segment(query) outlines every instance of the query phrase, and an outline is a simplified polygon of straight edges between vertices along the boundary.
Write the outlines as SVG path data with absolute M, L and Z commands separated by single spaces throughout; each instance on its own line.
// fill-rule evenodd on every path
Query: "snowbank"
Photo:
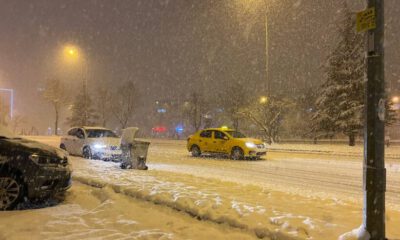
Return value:
M 339 213 L 342 205 L 333 201 L 322 201 L 315 199 L 307 199 L 294 195 L 271 191 L 250 185 L 243 185 L 227 182 L 184 175 L 152 170 L 148 171 L 122 170 L 114 163 L 98 161 L 89 161 L 79 158 L 72 158 L 74 170 L 74 180 L 98 188 L 109 188 L 116 193 L 142 200 L 183 212 L 199 220 L 220 224 L 252 234 L 258 238 L 277 239 L 335 239 L 349 226 L 341 226 L 335 223 L 342 221 L 348 217 L 343 214 L 341 220 L 331 216 L 331 212 Z
M 365 226 L 361 225 L 360 227 L 349 232 L 342 234 L 339 238 L 339 240 L 369 240 L 370 238 L 370 234 L 365 230 Z
M 158 239 L 162 240 L 173 239 L 191 239 L 195 240 L 212 239 L 249 240 L 255 238 L 251 235 L 231 228 L 224 228 L 218 225 L 197 220 L 173 210 L 147 202 L 138 200 L 119 194 L 108 188 L 93 188 L 75 181 L 74 185 L 67 193 L 64 201 L 58 204 L 34 206 L 36 208 L 19 211 L 10 211 L 0 212 L 0 239 L 15 240 L 27 239 L 34 240 L 50 239 L 55 240 L 95 240 L 104 239 L 114 240 L 147 239 Z

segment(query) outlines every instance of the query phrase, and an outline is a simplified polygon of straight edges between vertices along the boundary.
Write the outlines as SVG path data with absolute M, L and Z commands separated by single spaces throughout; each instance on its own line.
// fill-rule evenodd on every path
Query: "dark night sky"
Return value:
M 0 87 L 13 87 L 16 91 L 16 110 L 27 117 L 29 126 L 34 125 L 41 129 L 51 126 L 53 116 L 51 107 L 41 99 L 37 90 L 43 80 L 49 77 L 58 77 L 77 90 L 81 80 L 76 70 L 62 65 L 57 57 L 62 46 L 68 43 L 77 44 L 87 57 L 90 87 L 103 82 L 114 89 L 121 81 L 134 80 L 149 104 L 158 98 L 173 98 L 177 96 L 184 98 L 187 91 L 193 88 L 202 89 L 211 95 L 233 79 L 247 81 L 249 90 L 259 88 L 265 78 L 265 39 L 263 9 L 259 7 L 256 11 L 247 12 L 234 3 L 247 0 L 218 1 L 214 0 L 125 0 L 118 1 L 82 0 L 69 1 L 47 0 L 24 1 L 20 0 L 0 0 Z M 300 89 L 316 85 L 323 81 L 320 66 L 333 46 L 336 33 L 334 23 L 341 5 L 341 1 L 309 0 L 283 0 L 278 4 L 274 0 L 269 12 L 270 76 L 284 88 Z M 397 82 L 400 77 L 399 31 L 400 7 L 396 0 L 386 0 L 387 26 L 386 42 L 387 78 L 389 82 Z M 347 1 L 354 12 L 361 10 L 363 1 Z

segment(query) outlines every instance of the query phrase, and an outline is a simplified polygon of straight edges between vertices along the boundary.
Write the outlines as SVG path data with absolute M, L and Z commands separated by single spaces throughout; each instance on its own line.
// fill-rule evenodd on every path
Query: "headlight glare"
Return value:
M 39 155 L 37 154 L 31 154 L 29 157 L 29 159 L 37 163 L 39 162 Z
M 96 149 L 102 149 L 106 148 L 106 145 L 102 144 L 95 144 L 94 147 Z
M 246 142 L 246 147 L 251 148 L 255 148 L 256 146 L 254 143 L 250 142 Z

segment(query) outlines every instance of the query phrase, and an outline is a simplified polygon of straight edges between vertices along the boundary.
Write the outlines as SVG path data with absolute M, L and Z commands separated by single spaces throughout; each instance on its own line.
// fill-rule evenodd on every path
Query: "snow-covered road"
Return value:
M 190 174 L 198 176 L 249 184 L 253 184 L 274 190 L 294 193 L 309 197 L 317 197 L 355 201 L 360 202 L 362 198 L 362 160 L 360 148 L 350 148 L 346 146 L 340 148 L 331 146 L 331 154 L 327 154 L 327 146 L 322 146 L 324 153 L 319 153 L 306 148 L 301 152 L 291 146 L 294 151 L 288 151 L 288 147 L 282 146 L 277 150 L 269 152 L 266 159 L 259 161 L 235 161 L 225 158 L 212 158 L 208 157 L 198 158 L 191 157 L 185 147 L 185 141 L 173 141 L 153 140 L 151 147 L 149 157 L 150 166 L 154 169 Z M 400 210 L 400 159 L 389 159 L 387 163 L 387 203 L 393 208 Z
M 149 171 L 122 170 L 114 163 L 99 161 L 90 161 L 76 157 L 71 157 L 74 170 L 74 180 L 80 184 L 92 186 L 101 190 L 105 189 L 113 195 L 149 202 L 171 210 L 171 217 L 179 213 L 208 222 L 223 232 L 240 231 L 248 237 L 268 237 L 280 239 L 336 239 L 340 234 L 357 227 L 361 224 L 362 208 L 362 158 L 358 150 L 353 148 L 351 153 L 345 149 L 332 146 L 331 153 L 314 151 L 298 151 L 287 146 L 279 146 L 280 150 L 270 152 L 266 160 L 256 161 L 234 161 L 224 158 L 192 158 L 185 149 L 185 141 L 152 140 L 148 158 Z M 387 163 L 388 172 L 387 213 L 387 235 L 392 239 L 400 238 L 399 185 L 400 169 L 396 149 L 390 152 L 393 156 Z M 161 225 L 156 229 L 165 229 L 165 232 L 173 232 L 177 229 L 166 227 L 163 222 L 156 220 Z M 58 145 L 58 140 L 53 138 L 38 139 L 52 145 Z M 216 239 L 229 239 L 215 233 L 206 236 L 212 236 Z M 202 228 L 192 228 L 193 236 Z M 182 235 L 175 234 L 173 238 L 181 239 Z M 185 237 L 183 238 L 202 239 L 196 237 Z

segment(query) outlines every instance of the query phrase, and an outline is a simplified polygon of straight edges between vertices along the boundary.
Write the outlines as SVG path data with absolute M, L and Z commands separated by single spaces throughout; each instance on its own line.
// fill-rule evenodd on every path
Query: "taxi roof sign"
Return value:
M 369 8 L 368 8 L 363 11 L 357 13 L 356 18 L 356 24 L 357 32 L 364 32 L 376 28 L 376 17 L 375 8 L 373 7 Z

